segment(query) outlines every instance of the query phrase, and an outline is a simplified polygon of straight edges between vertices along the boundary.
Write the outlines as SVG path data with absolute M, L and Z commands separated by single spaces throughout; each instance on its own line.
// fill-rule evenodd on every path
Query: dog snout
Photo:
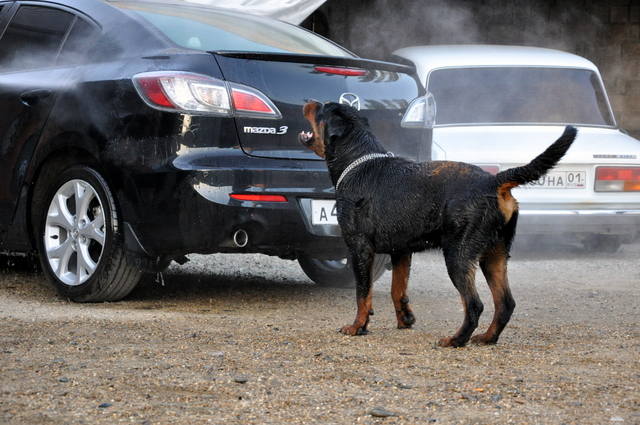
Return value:
M 313 133 L 310 131 L 301 131 L 298 135 L 298 139 L 300 143 L 307 147 L 311 145 L 313 141 Z

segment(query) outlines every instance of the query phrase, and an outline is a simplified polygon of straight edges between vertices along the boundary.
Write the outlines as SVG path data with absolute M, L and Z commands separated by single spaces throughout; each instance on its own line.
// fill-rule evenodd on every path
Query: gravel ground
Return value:
M 412 330 L 397 330 L 389 292 L 390 272 L 375 285 L 374 301 L 375 311 L 368 336 L 346 337 L 335 331 L 352 320 L 355 312 L 354 290 L 315 287 L 293 262 L 257 255 L 192 256 L 188 265 L 172 267 L 164 276 L 164 286 L 150 278 L 123 302 L 86 305 L 73 304 L 56 296 L 41 275 L 13 270 L 0 271 L 0 423 L 20 424 L 123 423 L 152 424 L 355 424 L 610 424 L 640 424 L 640 244 L 625 246 L 619 254 L 594 255 L 571 246 L 555 244 L 537 248 L 515 250 L 510 266 L 510 280 L 518 307 L 498 346 L 445 349 L 433 345 L 440 337 L 450 335 L 462 321 L 462 310 L 438 252 L 415 255 L 410 286 L 411 298 L 418 321 Z M 477 282 L 486 307 L 480 327 L 487 327 L 492 314 L 491 298 L 480 273 Z

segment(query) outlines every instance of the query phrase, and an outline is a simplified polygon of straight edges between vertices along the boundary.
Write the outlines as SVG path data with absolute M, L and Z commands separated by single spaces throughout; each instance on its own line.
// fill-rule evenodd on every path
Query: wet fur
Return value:
M 495 306 L 494 318 L 487 331 L 473 337 L 472 342 L 483 344 L 496 343 L 515 307 L 507 280 L 507 262 L 518 219 L 518 205 L 511 193 L 512 188 L 538 179 L 553 167 L 567 151 L 576 136 L 576 129 L 568 126 L 558 140 L 529 164 L 492 175 L 471 164 L 448 161 L 434 161 L 418 163 L 402 158 L 376 158 L 360 165 L 347 174 L 336 193 L 338 220 L 351 256 L 357 283 L 356 292 L 358 310 L 354 323 L 343 327 L 340 332 L 350 335 L 366 334 L 371 312 L 371 264 L 376 253 L 390 254 L 393 263 L 392 293 L 398 328 L 409 328 L 415 320 L 406 292 L 412 253 L 432 248 L 442 248 L 449 276 L 460 294 L 465 313 L 463 324 L 453 336 L 441 339 L 439 345 L 458 347 L 466 344 L 477 326 L 484 307 L 475 289 L 475 275 L 478 264 L 484 274 L 491 290 Z M 341 104 L 309 102 L 304 107 L 304 114 L 311 124 L 312 133 L 301 133 L 300 141 L 326 160 L 334 186 L 342 172 L 352 162 L 366 154 L 387 152 L 371 132 L 367 122 L 352 108 Z

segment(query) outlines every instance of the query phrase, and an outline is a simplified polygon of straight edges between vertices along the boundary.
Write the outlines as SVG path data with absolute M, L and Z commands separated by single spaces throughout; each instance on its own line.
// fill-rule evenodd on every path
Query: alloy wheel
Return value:
M 50 203 L 45 222 L 43 238 L 47 259 L 52 271 L 58 279 L 66 285 L 75 286 L 80 285 L 87 281 L 95 272 L 103 252 L 105 243 L 105 215 L 102 202 L 96 191 L 88 182 L 78 179 L 73 179 L 63 184 L 55 193 Z

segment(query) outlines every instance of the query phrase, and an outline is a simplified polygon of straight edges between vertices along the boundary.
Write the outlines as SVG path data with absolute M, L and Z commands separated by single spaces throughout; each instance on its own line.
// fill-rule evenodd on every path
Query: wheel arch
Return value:
M 34 154 L 31 165 L 26 177 L 27 183 L 31 185 L 35 183 L 44 165 L 54 160 L 65 162 L 65 160 L 82 159 L 91 161 L 92 164 L 98 164 L 99 160 L 99 151 L 98 142 L 88 136 L 75 132 L 64 132 L 39 143 Z
M 33 158 L 30 170 L 26 177 L 25 182 L 26 193 L 24 211 L 29 242 L 35 250 L 36 244 L 33 228 L 33 219 L 32 202 L 39 178 L 42 174 L 44 168 L 50 166 L 59 166 L 84 165 L 96 168 L 101 174 L 105 172 L 100 165 L 97 142 L 78 133 L 70 132 L 65 132 L 51 139 L 44 145 L 39 145 Z M 111 181 L 109 176 L 104 176 L 107 181 Z
M 133 215 L 131 203 L 138 201 L 138 195 L 135 189 L 127 190 L 126 187 L 135 188 L 135 184 L 126 184 L 128 179 L 127 173 L 116 166 L 102 160 L 101 145 L 98 141 L 87 135 L 75 132 L 64 132 L 40 145 L 34 156 L 30 170 L 25 181 L 25 187 L 28 191 L 25 197 L 24 215 L 26 222 L 26 229 L 30 246 L 35 250 L 36 242 L 33 227 L 32 199 L 37 188 L 38 179 L 46 166 L 63 166 L 81 165 L 88 166 L 96 170 L 105 180 L 111 189 L 119 214 L 119 219 L 123 227 L 126 245 L 128 249 L 139 254 L 148 254 L 135 231 L 125 218 Z

